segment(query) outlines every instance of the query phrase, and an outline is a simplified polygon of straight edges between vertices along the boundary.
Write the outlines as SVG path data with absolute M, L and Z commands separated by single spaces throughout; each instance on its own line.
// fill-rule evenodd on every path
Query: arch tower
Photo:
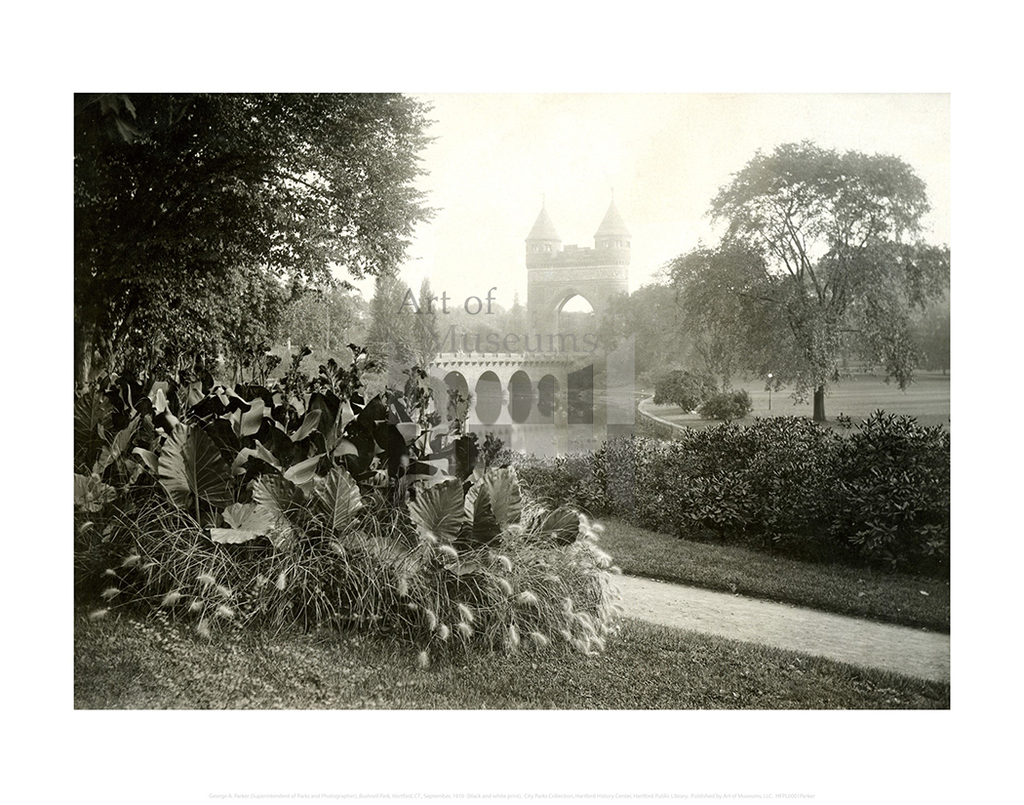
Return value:
M 544 204 L 526 240 L 526 264 L 528 271 L 528 293 L 527 306 L 532 332 L 542 334 L 546 343 L 549 335 L 558 333 L 558 314 L 569 299 L 579 295 L 590 304 L 598 321 L 607 310 L 611 299 L 621 293 L 628 293 L 628 269 L 630 261 L 630 234 L 613 200 L 594 236 L 594 247 L 563 246 Z

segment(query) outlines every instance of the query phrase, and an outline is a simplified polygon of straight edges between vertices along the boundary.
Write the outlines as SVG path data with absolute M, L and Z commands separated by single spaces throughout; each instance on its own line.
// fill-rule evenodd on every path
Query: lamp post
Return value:
M 769 396 L 768 401 L 768 409 L 770 412 L 772 407 L 771 404 L 771 399 L 772 387 L 771 382 L 773 377 L 773 373 L 768 373 L 767 377 L 769 382 L 768 389 Z

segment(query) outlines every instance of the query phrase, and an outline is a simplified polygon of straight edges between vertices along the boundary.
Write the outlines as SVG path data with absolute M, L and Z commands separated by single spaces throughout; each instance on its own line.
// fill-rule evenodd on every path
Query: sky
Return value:
M 524 240 L 544 203 L 564 244 L 593 247 L 593 235 L 613 198 L 632 236 L 631 291 L 655 279 L 660 268 L 672 258 L 718 236 L 706 214 L 712 196 L 760 150 L 769 152 L 778 144 L 808 139 L 826 148 L 898 155 L 925 181 L 933 209 L 925 220 L 927 241 L 950 243 L 950 106 L 948 94 L 519 94 L 447 94 L 415 96 L 432 105 L 430 135 L 436 139 L 422 153 L 422 167 L 429 173 L 418 182 L 438 214 L 418 227 L 402 275 L 414 289 L 428 275 L 435 293 L 446 290 L 451 298 L 479 296 L 495 285 L 498 304 L 509 306 L 516 291 L 525 303 L 526 277 Z

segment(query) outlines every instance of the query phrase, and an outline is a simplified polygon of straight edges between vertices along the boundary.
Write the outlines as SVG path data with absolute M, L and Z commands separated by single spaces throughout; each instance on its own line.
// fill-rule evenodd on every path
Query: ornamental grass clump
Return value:
M 528 507 L 521 515 L 520 523 L 505 530 L 491 547 L 464 547 L 453 562 L 449 551 L 434 550 L 439 561 L 427 563 L 409 586 L 408 609 L 421 615 L 411 622 L 417 640 L 432 656 L 458 654 L 479 647 L 511 653 L 544 649 L 556 642 L 590 655 L 603 648 L 603 641 L 611 631 L 617 604 L 613 560 L 598 547 L 599 527 L 574 513 L 575 524 L 562 521 L 563 527 L 575 528 L 579 536 L 567 545 L 553 542 L 549 513 L 538 507 Z

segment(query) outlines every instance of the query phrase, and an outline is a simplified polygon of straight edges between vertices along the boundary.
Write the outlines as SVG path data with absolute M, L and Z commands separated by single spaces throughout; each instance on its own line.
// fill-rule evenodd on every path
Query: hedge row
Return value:
M 611 441 L 594 455 L 575 455 L 548 461 L 516 459 L 524 489 L 552 505 L 575 504 L 595 516 L 617 515 L 646 528 L 691 538 L 713 536 L 723 540 L 768 547 L 793 556 L 823 561 L 853 559 L 931 575 L 947 575 L 950 545 L 950 436 L 940 427 L 922 428 L 914 419 L 877 412 L 853 430 L 841 434 L 798 417 L 760 419 L 749 425 L 724 424 L 715 428 L 685 431 L 672 441 L 642 436 Z

